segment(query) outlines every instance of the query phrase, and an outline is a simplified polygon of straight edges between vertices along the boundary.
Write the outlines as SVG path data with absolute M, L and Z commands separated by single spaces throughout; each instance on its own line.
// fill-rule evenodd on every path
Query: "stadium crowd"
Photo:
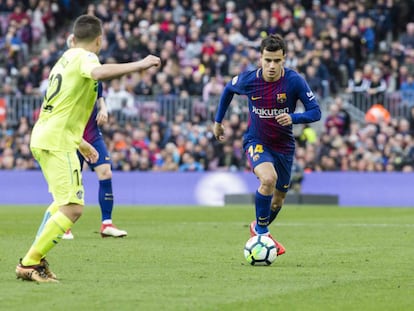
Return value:
M 320 131 L 308 126 L 296 129 L 298 146 L 293 181 L 300 181 L 303 171 L 412 171 L 414 167 L 414 109 L 406 116 L 387 119 L 376 118 L 373 122 L 356 122 L 348 109 L 352 103 L 344 99 L 344 94 L 350 94 L 355 98 L 370 98 L 380 105 L 386 92 L 414 90 L 414 5 L 409 1 L 380 0 L 376 1 L 305 1 L 289 0 L 285 1 L 247 0 L 243 1 L 137 0 L 122 1 L 108 0 L 96 1 L 89 5 L 86 1 L 26 1 L 0 0 L 0 48 L 2 52 L 0 77 L 1 85 L 0 94 L 15 96 L 27 95 L 40 96 L 44 93 L 50 68 L 65 49 L 72 18 L 81 13 L 94 14 L 103 21 L 105 35 L 103 48 L 99 56 L 102 63 L 127 62 L 141 58 L 150 53 L 160 56 L 163 62 L 161 70 L 141 76 L 137 73 L 126 78 L 109 81 L 104 84 L 104 94 L 111 115 L 108 124 L 101 128 L 112 156 L 114 170 L 129 171 L 201 171 L 222 170 L 241 171 L 250 169 L 242 150 L 242 136 L 247 124 L 238 114 L 231 114 L 225 122 L 230 140 L 224 145 L 216 142 L 212 135 L 212 121 L 197 115 L 190 117 L 179 110 L 171 120 L 165 119 L 161 113 L 154 111 L 143 122 L 120 124 L 114 113 L 121 110 L 127 114 L 136 114 L 134 96 L 151 96 L 155 98 L 186 98 L 199 95 L 205 101 L 220 94 L 226 82 L 241 71 L 256 67 L 259 41 L 268 33 L 281 33 L 288 42 L 286 65 L 303 74 L 311 87 L 321 100 L 328 100 L 328 110 L 323 118 L 324 125 Z M 32 119 L 23 116 L 17 126 L 11 126 L 2 120 L 0 132 L 0 169 L 39 169 L 28 148 Z M 413 98 L 407 97 L 405 104 L 414 106 Z

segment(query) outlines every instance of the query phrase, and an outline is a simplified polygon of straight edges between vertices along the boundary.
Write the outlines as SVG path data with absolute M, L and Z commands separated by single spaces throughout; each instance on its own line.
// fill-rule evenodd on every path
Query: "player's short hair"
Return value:
M 90 42 L 97 38 L 98 36 L 102 35 L 102 23 L 100 19 L 94 16 L 85 14 L 78 17 L 75 21 L 73 29 L 73 33 L 77 41 L 84 42 Z
M 263 39 L 261 43 L 260 51 L 262 54 L 264 50 L 265 50 L 273 52 L 280 50 L 282 50 L 284 56 L 286 53 L 286 44 L 284 40 L 281 35 L 275 34 L 270 34 L 270 35 Z

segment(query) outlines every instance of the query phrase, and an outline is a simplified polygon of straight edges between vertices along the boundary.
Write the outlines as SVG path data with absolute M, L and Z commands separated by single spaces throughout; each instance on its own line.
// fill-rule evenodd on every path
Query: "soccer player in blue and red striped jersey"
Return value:
M 295 143 L 292 128 L 292 124 L 311 123 L 320 120 L 321 112 L 316 98 L 304 78 L 294 70 L 284 67 L 284 63 L 286 52 L 286 43 L 280 35 L 271 34 L 262 40 L 260 50 L 260 60 L 259 67 L 255 70 L 243 72 L 228 82 L 221 96 L 216 114 L 214 128 L 214 135 L 220 142 L 225 140 L 225 131 L 222 121 L 235 94 L 248 96 L 249 112 L 249 120 L 248 127 L 244 135 L 243 147 L 253 170 L 260 183 L 255 195 L 256 219 L 250 225 L 251 236 L 259 234 L 268 235 L 276 242 L 279 256 L 285 253 L 285 248 L 270 235 L 268 225 L 274 221 L 282 207 L 290 184 L 291 170 L 294 161 Z M 304 112 L 296 112 L 296 106 L 298 101 L 303 102 Z
M 113 198 L 112 187 L 112 171 L 111 167 L 112 163 L 99 127 L 108 121 L 108 113 L 103 94 L 102 82 L 98 82 L 97 93 L 97 100 L 93 108 L 92 113 L 88 121 L 83 134 L 83 139 L 92 145 L 99 152 L 99 157 L 96 163 L 92 163 L 86 160 L 90 168 L 96 172 L 99 182 L 98 199 L 101 211 L 102 221 L 100 232 L 102 237 L 122 237 L 127 236 L 127 231 L 116 228 L 112 223 Z M 74 237 L 71 229 L 68 229 L 62 237 L 64 239 L 73 239 Z M 67 39 L 67 47 L 71 49 L 74 45 L 72 33 Z M 80 165 L 82 170 L 85 159 L 79 151 L 77 153 L 80 161 Z
M 113 199 L 112 182 L 112 171 L 111 167 L 112 163 L 103 137 L 99 127 L 108 121 L 108 114 L 104 98 L 102 95 L 103 90 L 101 82 L 98 82 L 98 90 L 97 101 L 93 109 L 92 113 L 84 130 L 83 139 L 92 145 L 99 152 L 99 158 L 94 164 L 85 159 L 79 151 L 78 155 L 82 169 L 85 160 L 89 166 L 97 175 L 99 182 L 98 198 L 101 211 L 102 223 L 100 231 L 102 237 L 123 237 L 127 236 L 127 231 L 118 229 L 112 222 L 112 212 L 114 203 Z M 73 234 L 69 229 L 62 238 L 67 239 L 73 239 Z

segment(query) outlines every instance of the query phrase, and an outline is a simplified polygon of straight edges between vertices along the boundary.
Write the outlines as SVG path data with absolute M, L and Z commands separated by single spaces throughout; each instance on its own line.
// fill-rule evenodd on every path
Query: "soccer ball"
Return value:
M 277 249 L 275 244 L 273 240 L 267 236 L 263 235 L 257 235 L 250 238 L 246 243 L 244 247 L 244 255 L 246 259 L 251 265 L 260 266 L 264 266 L 271 265 L 275 260 L 277 256 Z

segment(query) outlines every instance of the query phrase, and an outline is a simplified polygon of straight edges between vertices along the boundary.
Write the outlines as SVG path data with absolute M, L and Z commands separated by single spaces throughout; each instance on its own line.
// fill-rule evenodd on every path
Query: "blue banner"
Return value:
M 122 205 L 204 205 L 219 206 L 224 205 L 224 195 L 229 194 L 254 194 L 259 185 L 259 180 L 250 172 L 237 173 L 221 172 L 188 173 L 170 172 L 113 172 L 113 187 L 115 204 Z M 302 194 L 337 195 L 341 206 L 381 206 L 414 207 L 414 173 L 319 172 L 321 173 L 306 173 L 302 185 Z M 40 171 L 0 171 L 0 204 L 40 204 L 47 205 L 51 202 L 52 198 L 48 192 L 47 185 Z M 98 181 L 95 173 L 86 170 L 83 174 L 83 181 L 85 189 L 85 205 L 98 205 Z

